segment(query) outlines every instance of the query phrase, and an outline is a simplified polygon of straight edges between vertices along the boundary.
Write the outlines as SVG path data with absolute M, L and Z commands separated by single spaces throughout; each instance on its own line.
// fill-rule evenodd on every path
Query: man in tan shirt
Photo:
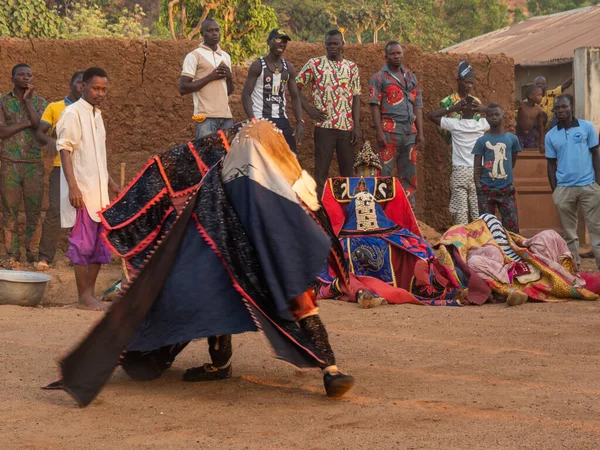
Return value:
M 220 26 L 214 19 L 207 19 L 202 23 L 201 32 L 204 41 L 194 50 L 188 54 L 184 60 L 179 89 L 181 95 L 193 94 L 194 106 L 194 114 L 193 119 L 196 123 L 196 138 L 200 138 L 232 125 L 232 116 L 227 97 L 232 94 L 234 90 L 231 68 L 231 57 L 219 47 L 220 35 Z
M 85 71 L 82 78 L 83 93 L 81 99 L 66 108 L 57 124 L 57 149 L 60 153 L 62 165 L 61 188 L 61 227 L 72 227 L 66 256 L 73 262 L 78 294 L 78 307 L 82 309 L 97 310 L 106 310 L 105 305 L 94 297 L 95 284 L 101 265 L 110 263 L 110 249 L 102 237 L 103 227 L 98 212 L 110 203 L 109 192 L 118 193 L 120 189 L 108 174 L 105 139 L 106 133 L 99 106 L 106 96 L 108 85 L 107 73 L 102 69 L 94 66 Z

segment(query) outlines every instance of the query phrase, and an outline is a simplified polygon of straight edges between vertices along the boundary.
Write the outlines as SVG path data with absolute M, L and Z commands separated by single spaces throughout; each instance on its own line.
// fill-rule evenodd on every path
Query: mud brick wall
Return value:
M 126 162 L 128 180 L 141 169 L 150 156 L 183 142 L 193 136 L 191 96 L 181 97 L 178 91 L 178 81 L 184 56 L 196 46 L 198 42 L 96 39 L 75 41 L 2 39 L 0 43 L 0 92 L 11 90 L 10 71 L 13 65 L 24 61 L 33 68 L 36 92 L 50 101 L 60 100 L 68 91 L 68 83 L 73 72 L 92 66 L 102 66 L 110 74 L 109 96 L 102 108 L 107 130 L 107 142 L 110 171 L 114 179 L 118 181 L 120 162 Z M 405 63 L 418 77 L 422 86 L 426 112 L 436 109 L 441 99 L 456 89 L 456 74 L 459 61 L 467 58 L 477 73 L 476 95 L 485 103 L 495 102 L 503 106 L 507 113 L 507 125 L 513 122 L 514 75 L 513 60 L 503 56 L 469 55 L 422 53 L 418 47 L 407 45 L 405 49 Z M 432 125 L 426 120 L 426 147 L 420 153 L 418 161 L 419 190 L 417 196 L 419 218 L 437 229 L 444 229 L 451 223 L 448 209 L 451 162 L 449 148 Z M 345 57 L 358 63 L 361 75 L 361 127 L 365 138 L 374 141 L 375 135 L 370 116 L 367 85 L 369 77 L 380 69 L 384 61 L 384 48 L 382 44 L 348 45 L 345 50 Z M 309 58 L 324 54 L 323 45 L 291 42 L 287 51 L 287 57 L 298 71 Z M 304 142 L 299 150 L 299 161 L 310 173 L 314 167 L 313 126 L 307 118 Z M 235 121 L 245 118 L 241 102 L 241 92 L 247 69 L 243 67 L 234 67 L 236 91 L 230 99 Z M 338 166 L 333 163 L 330 174 L 335 176 Z

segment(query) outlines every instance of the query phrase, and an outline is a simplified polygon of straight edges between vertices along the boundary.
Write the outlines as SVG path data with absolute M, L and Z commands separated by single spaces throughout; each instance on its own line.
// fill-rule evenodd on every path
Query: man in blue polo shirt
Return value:
M 565 241 L 579 264 L 579 243 L 577 231 L 578 219 L 578 208 L 581 207 L 589 234 L 597 266 L 600 268 L 600 184 L 600 156 L 598 134 L 591 122 L 573 117 L 572 108 L 572 97 L 568 95 L 560 95 L 554 101 L 554 113 L 558 123 L 546 135 L 545 142 L 548 165 L 548 175 L 553 194 L 553 200 L 561 219 Z

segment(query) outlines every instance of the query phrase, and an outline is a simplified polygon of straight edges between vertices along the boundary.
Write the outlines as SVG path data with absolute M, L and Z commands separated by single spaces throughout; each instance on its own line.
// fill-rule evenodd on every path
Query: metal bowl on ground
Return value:
M 0 270 L 0 305 L 38 306 L 43 297 L 48 282 L 53 278 L 49 275 L 33 272 L 20 271 Z

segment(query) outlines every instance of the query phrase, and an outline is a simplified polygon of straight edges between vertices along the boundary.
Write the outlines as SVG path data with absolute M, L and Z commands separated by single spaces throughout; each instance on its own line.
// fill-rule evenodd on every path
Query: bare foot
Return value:
M 105 304 L 99 301 L 92 296 L 83 296 L 79 298 L 76 307 L 80 309 L 96 311 L 105 311 L 107 308 Z
M 34 268 L 38 271 L 46 271 L 50 269 L 49 264 L 47 261 L 44 260 L 34 263 Z
M 20 268 L 20 262 L 14 257 L 9 257 L 7 260 L 3 261 L 3 267 L 9 270 L 19 270 Z

